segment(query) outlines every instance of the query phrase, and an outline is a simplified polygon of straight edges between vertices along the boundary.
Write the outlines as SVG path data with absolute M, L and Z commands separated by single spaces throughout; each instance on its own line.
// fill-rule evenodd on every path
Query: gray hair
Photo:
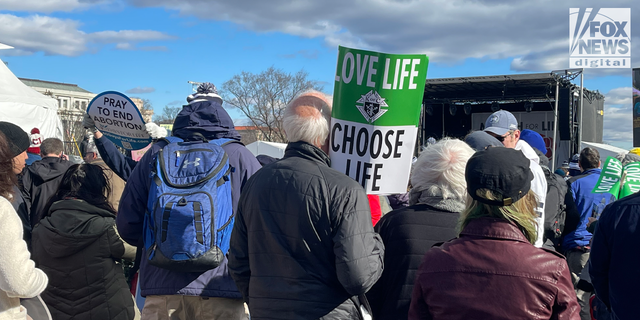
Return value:
M 466 165 L 470 157 L 474 154 L 474 150 L 466 143 L 457 139 L 445 138 L 434 144 L 429 146 L 423 151 L 414 165 L 411 175 L 412 193 L 417 192 L 435 197 L 439 196 L 445 199 L 452 199 L 461 202 L 466 202 L 466 188 L 465 171 Z
M 331 118 L 331 98 L 324 93 L 314 90 L 308 90 L 297 95 L 286 107 L 283 118 L 283 128 L 289 142 L 303 141 L 318 146 L 322 146 L 329 134 Z M 300 108 L 306 108 L 306 114 L 302 116 Z
M 640 156 L 637 155 L 632 153 L 621 152 L 614 157 L 617 159 L 621 162 L 623 166 L 633 162 L 640 162 Z

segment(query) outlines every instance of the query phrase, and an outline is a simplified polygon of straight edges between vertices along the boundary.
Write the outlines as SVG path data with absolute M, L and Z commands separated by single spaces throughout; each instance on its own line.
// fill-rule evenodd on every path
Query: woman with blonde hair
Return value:
M 415 276 L 422 257 L 434 244 L 452 239 L 456 236 L 456 228 L 460 213 L 465 207 L 466 194 L 465 167 L 468 160 L 475 152 L 462 140 L 445 138 L 429 146 L 423 151 L 413 167 L 411 178 L 412 189 L 409 196 L 409 207 L 398 209 L 386 214 L 375 227 L 385 245 L 384 273 L 367 295 L 372 307 L 373 315 L 376 320 L 401 320 L 407 318 Z
M 520 151 L 507 148 L 490 148 L 475 153 L 467 162 L 465 176 L 469 198 L 460 219 L 460 233 L 458 238 L 432 248 L 424 257 L 416 278 L 408 319 L 579 319 L 579 308 L 567 264 L 562 255 L 532 246 L 537 238 L 537 226 L 535 218 L 536 197 L 530 189 L 533 175 L 529 167 L 529 161 Z

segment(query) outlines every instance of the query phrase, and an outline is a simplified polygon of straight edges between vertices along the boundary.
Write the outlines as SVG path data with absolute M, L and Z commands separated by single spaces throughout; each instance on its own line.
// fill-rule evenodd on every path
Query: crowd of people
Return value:
M 619 200 L 610 194 L 591 192 L 599 178 L 602 162 L 596 149 L 585 148 L 558 171 L 552 173 L 543 137 L 531 130 L 520 130 L 514 115 L 501 109 L 488 117 L 484 130 L 472 132 L 463 139 L 446 138 L 428 143 L 413 164 L 407 193 L 382 197 L 367 195 L 359 183 L 331 168 L 328 147 L 330 136 L 331 98 L 318 91 L 303 91 L 286 106 L 282 125 L 289 142 L 282 159 L 258 159 L 243 145 L 214 85 L 205 83 L 192 95 L 175 119 L 171 139 L 151 123 L 147 127 L 155 141 L 139 162 L 125 157 L 87 116 L 84 123 L 91 137 L 82 145 L 84 164 L 73 164 L 63 156 L 63 142 L 32 129 L 31 136 L 14 124 L 0 121 L 0 319 L 30 319 L 29 299 L 43 300 L 53 319 L 254 319 L 360 319 L 387 320 L 410 319 L 635 319 L 638 256 L 634 250 L 640 242 L 640 196 L 635 194 Z M 211 190 L 158 194 L 159 190 L 188 189 L 212 179 L 207 166 L 219 164 L 225 168 Z M 209 151 L 222 155 L 215 159 L 189 158 L 188 153 Z M 620 154 L 623 164 L 640 161 L 636 154 Z M 196 240 L 184 249 L 178 248 L 192 233 Z M 137 286 L 145 306 L 137 306 L 134 296 Z M 185 150 L 170 154 L 175 143 Z M 199 191 L 208 197 L 192 200 Z M 203 142 L 217 145 L 204 150 Z

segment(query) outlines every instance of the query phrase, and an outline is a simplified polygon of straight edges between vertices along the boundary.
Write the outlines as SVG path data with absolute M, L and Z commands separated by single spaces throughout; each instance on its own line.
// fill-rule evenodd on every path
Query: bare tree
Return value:
M 299 93 L 309 89 L 322 90 L 323 86 L 316 81 L 309 80 L 307 71 L 301 70 L 294 74 L 288 73 L 273 66 L 258 74 L 243 71 L 222 84 L 221 94 L 226 104 L 239 109 L 252 123 L 267 141 L 278 142 L 286 142 L 286 137 L 282 127 L 282 119 L 285 106 Z
M 159 114 L 155 115 L 154 120 L 156 123 L 163 124 L 172 124 L 174 121 L 176 117 L 181 110 L 183 108 L 179 107 L 175 107 L 165 106 L 163 109 L 162 114 Z

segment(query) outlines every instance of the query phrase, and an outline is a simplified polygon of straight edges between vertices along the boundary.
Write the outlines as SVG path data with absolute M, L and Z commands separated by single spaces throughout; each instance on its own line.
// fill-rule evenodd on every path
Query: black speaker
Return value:
M 571 128 L 572 124 L 571 117 L 571 90 L 568 88 L 563 88 L 561 87 L 559 91 L 558 100 L 558 122 L 559 140 L 571 140 Z

